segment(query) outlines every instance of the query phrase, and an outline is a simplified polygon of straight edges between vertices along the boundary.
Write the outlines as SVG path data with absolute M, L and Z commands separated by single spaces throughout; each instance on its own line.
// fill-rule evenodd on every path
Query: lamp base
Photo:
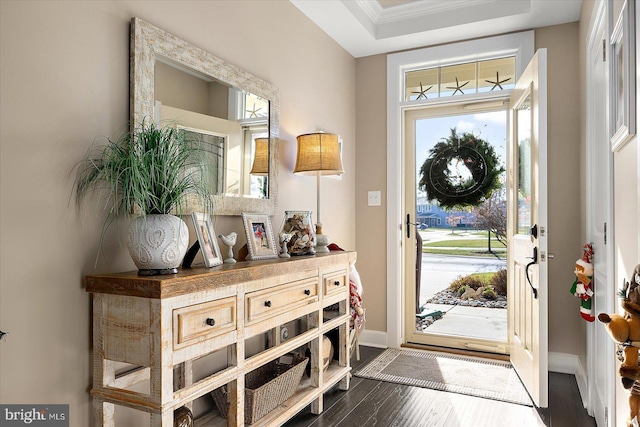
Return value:
M 316 237 L 316 245 L 315 249 L 316 253 L 328 253 L 330 252 L 327 246 L 329 245 L 329 238 L 327 235 L 323 234 L 317 234 Z

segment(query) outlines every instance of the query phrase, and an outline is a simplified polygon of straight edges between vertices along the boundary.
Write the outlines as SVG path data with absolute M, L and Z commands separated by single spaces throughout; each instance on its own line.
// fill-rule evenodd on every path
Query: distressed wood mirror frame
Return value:
M 147 117 L 155 117 L 154 74 L 156 60 L 174 64 L 184 71 L 206 76 L 232 86 L 252 93 L 269 101 L 269 162 L 268 199 L 212 195 L 215 215 L 239 215 L 243 212 L 256 212 L 272 215 L 277 214 L 277 194 L 279 115 L 279 91 L 275 86 L 201 49 L 134 16 L 131 21 L 130 94 L 131 125 L 137 128 Z

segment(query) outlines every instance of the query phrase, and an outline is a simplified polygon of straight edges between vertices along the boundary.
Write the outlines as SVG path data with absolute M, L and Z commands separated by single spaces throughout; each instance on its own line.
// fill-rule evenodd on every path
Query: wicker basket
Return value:
M 245 397 L 244 402 L 245 424 L 252 424 L 266 415 L 293 395 L 300 382 L 309 359 L 292 354 L 293 360 L 291 364 L 279 363 L 278 358 L 252 371 L 245 375 Z M 222 416 L 226 418 L 227 414 L 228 403 L 226 386 L 222 386 L 211 393 L 217 407 Z

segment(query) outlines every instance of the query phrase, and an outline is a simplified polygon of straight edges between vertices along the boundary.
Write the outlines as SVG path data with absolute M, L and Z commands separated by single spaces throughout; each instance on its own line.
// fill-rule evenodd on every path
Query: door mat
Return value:
M 359 377 L 474 396 L 529 406 L 533 406 L 528 394 L 513 367 L 509 362 L 421 350 L 413 350 L 389 348 L 379 355 L 371 362 L 354 374 Z

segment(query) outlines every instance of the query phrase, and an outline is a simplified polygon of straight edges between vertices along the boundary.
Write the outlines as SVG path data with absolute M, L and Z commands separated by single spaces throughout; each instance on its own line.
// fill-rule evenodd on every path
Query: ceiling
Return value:
M 289 0 L 331 37 L 355 57 L 360 57 L 439 44 L 577 21 L 579 17 L 582 0 Z

